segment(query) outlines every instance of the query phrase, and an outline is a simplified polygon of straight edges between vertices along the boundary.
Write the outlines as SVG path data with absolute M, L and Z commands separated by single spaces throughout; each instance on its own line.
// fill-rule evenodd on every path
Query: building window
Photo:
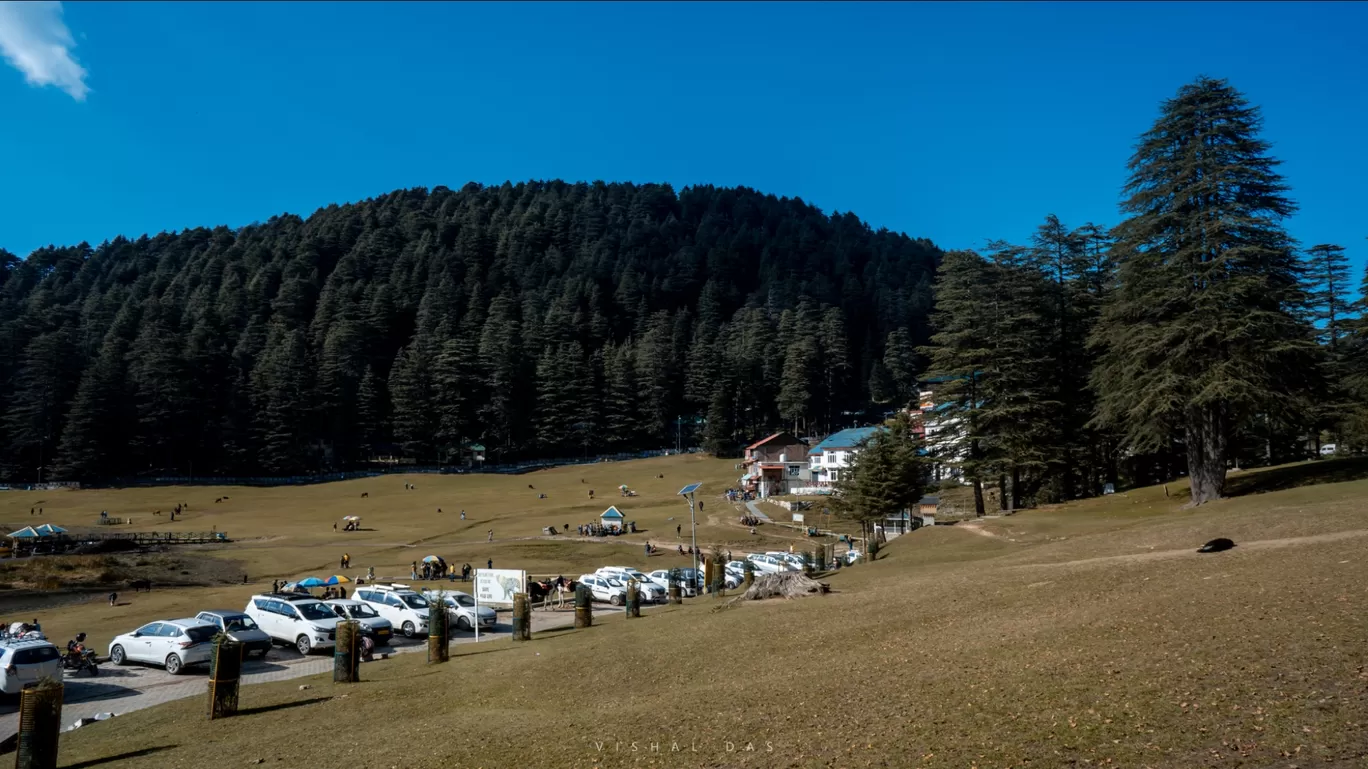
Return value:
M 832 469 L 829 473 L 829 480 L 834 483 L 839 480 L 839 470 Z
M 796 478 L 800 476 L 801 470 L 801 465 L 788 465 L 788 473 L 789 477 Z

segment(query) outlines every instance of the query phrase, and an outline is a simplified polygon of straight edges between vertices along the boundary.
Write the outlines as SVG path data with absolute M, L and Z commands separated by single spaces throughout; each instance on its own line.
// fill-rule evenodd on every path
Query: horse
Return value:
M 360 496 L 362 497 L 360 498 L 368 498 L 368 492 L 362 492 Z
M 150 580 L 142 579 L 140 580 L 133 580 L 128 583 L 129 589 L 135 592 L 142 590 L 150 591 L 152 584 Z

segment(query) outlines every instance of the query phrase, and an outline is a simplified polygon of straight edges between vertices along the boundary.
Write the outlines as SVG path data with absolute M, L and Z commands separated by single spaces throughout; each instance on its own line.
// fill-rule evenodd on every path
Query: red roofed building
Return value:
M 761 497 L 787 493 L 791 486 L 806 486 L 809 482 L 805 475 L 807 446 L 802 440 L 787 432 L 779 432 L 762 439 L 746 447 L 743 465 L 746 471 L 741 480 L 742 488 L 756 493 Z

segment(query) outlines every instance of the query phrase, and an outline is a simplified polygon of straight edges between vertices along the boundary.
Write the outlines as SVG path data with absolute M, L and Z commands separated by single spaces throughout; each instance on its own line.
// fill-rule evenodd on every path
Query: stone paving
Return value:
M 185 698 L 204 697 L 207 690 L 207 668 L 188 668 L 186 676 L 171 676 L 159 668 L 132 666 L 119 668 L 107 663 L 102 665 L 100 675 L 92 678 L 84 674 L 66 678 L 62 715 L 63 729 L 81 719 L 107 711 L 118 715 Z M 333 657 L 328 655 L 279 659 L 244 661 L 242 685 L 275 682 L 325 673 L 333 668 Z M 532 611 L 532 633 L 573 625 L 573 609 L 554 611 Z M 5 706 L 4 715 L 0 716 L 0 740 L 7 739 L 18 731 L 17 703 Z M 421 641 L 377 649 L 376 662 L 383 663 L 377 653 L 400 654 L 426 652 L 426 641 Z M 500 624 L 495 631 L 480 634 L 480 643 L 510 638 L 511 625 Z M 475 636 L 470 635 L 450 640 L 454 644 L 475 643 Z M 208 706 L 202 701 L 189 707 L 204 709 Z M 272 650 L 277 653 L 290 654 L 289 650 Z M 596 611 L 623 611 L 605 608 Z

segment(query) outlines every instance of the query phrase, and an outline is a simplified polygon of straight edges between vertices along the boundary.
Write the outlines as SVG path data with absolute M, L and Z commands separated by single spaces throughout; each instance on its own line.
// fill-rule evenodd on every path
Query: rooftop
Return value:
M 851 428 L 832 434 L 812 448 L 808 453 L 812 455 L 819 454 L 829 450 L 854 448 L 885 428 L 881 426 L 871 426 L 869 427 Z

